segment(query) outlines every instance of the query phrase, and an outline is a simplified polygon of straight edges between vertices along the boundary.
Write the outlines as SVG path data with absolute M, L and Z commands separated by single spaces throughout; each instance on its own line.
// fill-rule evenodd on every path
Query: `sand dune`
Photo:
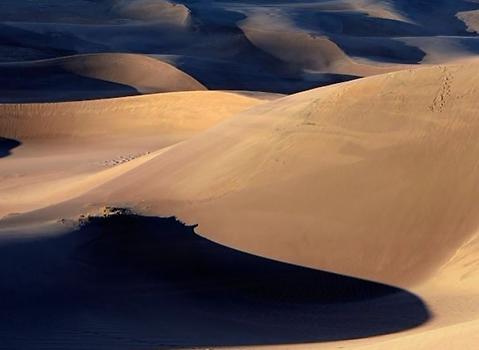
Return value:
M 153 21 L 157 23 L 170 24 L 183 26 L 188 24 L 189 18 L 189 11 L 186 6 L 166 0 L 109 0 L 105 1 L 71 0 L 67 2 L 58 0 L 45 0 L 33 8 L 31 3 L 13 0 L 5 0 L 3 3 L 2 12 L 0 15 L 0 21 L 6 21 L 29 22 L 34 16 L 34 21 L 38 23 L 114 24 L 125 23 L 125 21 Z
M 479 10 L 473 10 L 471 11 L 467 11 L 459 12 L 457 13 L 457 17 L 464 22 L 467 26 L 468 31 L 472 32 L 479 33 Z
M 13 290 L 16 294 L 7 301 L 0 298 L 0 337 L 16 347 L 34 349 L 114 349 L 167 349 L 175 346 L 188 347 L 288 344 L 369 336 L 408 329 L 426 321 L 429 315 L 422 301 L 413 294 L 401 289 L 361 280 L 281 263 L 235 251 L 197 236 L 192 229 L 171 218 L 156 218 L 122 214 L 87 219 L 79 229 L 54 237 L 43 236 L 33 240 L 9 242 L 0 246 L 0 290 Z M 24 256 L 21 267 L 7 262 Z M 111 317 L 108 310 L 115 310 Z
M 473 85 L 477 74 L 477 63 L 462 65 L 442 66 L 393 73 L 310 91 L 261 105 L 172 148 L 101 189 L 93 197 L 137 203 L 140 199 L 160 213 L 177 214 L 191 222 L 200 223 L 199 230 L 217 241 L 260 254 L 296 263 L 387 282 L 406 285 L 423 280 L 439 267 L 474 231 L 477 216 L 472 208 L 477 194 L 474 178 L 475 164 L 475 111 L 478 101 Z M 11 138 L 28 136 L 16 121 L 14 129 L 5 128 L 1 131 Z M 49 135 L 38 126 L 29 130 Z M 311 245 L 321 247 L 322 255 L 311 249 Z M 31 117 L 26 119 L 26 125 L 34 125 Z M 78 125 L 75 132 L 80 133 L 83 125 Z M 301 239 L 292 233 L 300 230 Z M 433 238 L 423 232 L 435 232 Z M 119 121 L 118 132 L 124 127 Z M 151 99 L 151 96 L 131 99 Z
M 166 93 L 97 100 L 54 103 L 0 104 L 0 133 L 5 136 L 21 140 L 30 139 L 63 137 L 110 136 L 119 134 L 128 137 L 138 135 L 157 135 L 162 131 L 175 132 L 179 133 L 196 132 L 203 130 L 240 111 L 256 104 L 264 102 L 264 95 L 260 94 L 261 98 L 234 92 L 206 91 Z
M 122 202 L 151 213 L 177 214 L 186 221 L 199 224 L 198 231 L 215 241 L 260 255 L 304 265 L 409 287 L 425 298 L 435 315 L 434 322 L 410 331 L 410 336 L 390 335 L 375 343 L 367 340 L 350 343 L 365 348 L 409 348 L 417 345 L 423 349 L 456 347 L 470 348 L 474 343 L 478 305 L 477 227 L 479 215 L 475 207 L 479 194 L 477 175 L 478 91 L 472 87 L 478 78 L 478 64 L 442 66 L 387 74 L 290 96 L 250 110 L 180 145 L 174 147 L 91 194 L 79 199 L 77 203 Z M 135 186 L 139 182 L 144 186 L 139 189 Z
M 157 22 L 182 26 L 188 25 L 190 21 L 190 11 L 185 5 L 173 3 L 166 0 L 116 0 L 111 10 L 129 19 L 152 21 Z
M 142 55 L 112 53 L 108 54 L 98 54 L 80 55 L 54 59 L 21 63 L 10 63 L 0 64 L 0 102 L 40 102 L 70 100 L 89 99 L 130 95 L 141 93 L 151 93 L 196 90 L 206 90 L 204 86 L 193 78 L 172 66 L 159 60 Z
M 366 76 L 374 74 L 378 74 L 406 68 L 403 66 L 381 66 L 356 62 L 351 58 L 333 41 L 325 35 L 318 35 L 306 32 L 288 23 L 287 19 L 282 19 L 277 15 L 272 16 L 259 13 L 250 16 L 239 25 L 247 38 L 256 46 L 283 61 L 297 65 L 302 69 L 325 73 L 345 74 L 359 76 Z
M 178 67 L 211 89 L 238 89 L 290 93 L 338 82 L 357 77 L 397 70 L 399 66 L 450 62 L 446 54 L 450 54 L 454 60 L 461 54 L 474 55 L 479 54 L 479 45 L 471 40 L 478 36 L 472 30 L 474 13 L 479 7 L 478 3 L 464 0 L 435 2 L 431 0 L 416 2 L 400 0 L 381 1 L 361 0 L 304 1 L 292 3 L 264 0 L 252 2 L 189 2 L 185 5 L 160 1 L 140 0 L 95 2 L 80 0 L 69 0 L 67 6 L 64 1 L 49 0 L 39 5 L 32 21 L 32 8 L 18 1 L 8 0 L 0 17 L 0 59 L 10 61 L 39 59 L 75 54 L 123 52 L 153 55 L 177 56 Z M 436 45 L 433 51 L 441 53 L 441 61 L 424 60 L 432 49 L 420 43 L 442 37 L 448 46 Z M 309 70 L 317 70 L 323 73 L 310 74 Z M 401 38 L 413 38 L 406 42 Z
M 128 171 L 157 154 L 158 150 L 184 140 L 245 109 L 264 102 L 277 96 L 228 92 L 208 91 L 155 94 L 151 95 L 89 101 L 41 104 L 0 104 L 0 134 L 8 138 L 1 145 L 0 154 L 7 155 L 14 151 L 16 157 L 5 157 L 0 170 L 0 217 L 9 213 L 30 210 L 76 196 Z
M 92 0 L 0 1 L 0 135 L 0 349 L 122 349 L 221 348 L 278 350 L 397 349 L 444 350 L 477 348 L 479 326 L 479 162 L 479 73 L 478 0 L 307 0 L 296 2 L 269 0 L 240 1 Z
M 296 263 L 372 279 L 407 285 L 425 278 L 449 257 L 459 245 L 473 233 L 477 216 L 472 207 L 477 195 L 475 181 L 475 111 L 478 102 L 476 91 L 470 88 L 477 77 L 477 64 L 460 66 L 445 66 L 393 73 L 294 95 L 267 104 L 240 115 L 172 149 L 121 178 L 99 194 L 105 198 L 121 198 L 136 203 L 140 198 L 157 206 L 159 212 L 178 213 L 190 222 L 200 223 L 199 230 L 217 241 L 256 253 Z M 144 184 L 143 189 L 128 190 L 138 182 Z M 319 254 L 311 246 L 317 247 L 323 253 Z M 423 232 L 434 232 L 433 238 Z
M 479 276 L 477 234 L 478 214 L 475 204 L 479 195 L 477 183 L 477 118 L 478 98 L 474 83 L 479 77 L 478 63 L 438 66 L 385 74 L 313 90 L 265 103 L 241 113 L 185 141 L 152 155 L 101 184 L 83 182 L 79 197 L 67 201 L 58 194 L 49 204 L 59 203 L 31 213 L 3 218 L 2 231 L 4 236 L 29 223 L 39 227 L 60 217 L 71 218 L 107 204 L 127 206 L 154 215 L 176 215 L 187 222 L 199 224 L 198 232 L 217 242 L 263 256 L 344 274 L 407 287 L 423 297 L 435 316 L 432 321 L 407 332 L 379 337 L 322 344 L 319 348 L 331 349 L 346 345 L 362 349 L 376 349 L 385 346 L 401 349 L 417 345 L 425 349 L 458 346 L 465 348 L 474 344 L 478 305 L 477 290 Z M 177 94 L 212 94 L 211 91 Z M 48 198 L 44 191 L 38 198 Z

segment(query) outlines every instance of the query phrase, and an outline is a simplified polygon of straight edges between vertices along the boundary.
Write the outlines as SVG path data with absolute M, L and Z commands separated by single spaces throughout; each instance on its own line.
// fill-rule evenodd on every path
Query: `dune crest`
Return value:
M 190 10 L 184 4 L 178 4 L 165 0 L 116 0 L 112 8 L 113 11 L 129 19 L 148 21 L 152 21 L 166 24 L 170 24 L 180 26 L 188 26 L 191 20 Z
M 70 59 L 65 59 L 61 64 L 66 70 L 79 75 L 95 79 L 99 79 L 131 86 L 138 90 L 141 93 L 151 93 L 181 91 L 196 90 L 206 90 L 204 86 L 193 78 L 167 63 L 158 60 L 147 56 L 131 54 L 92 54 L 71 57 Z
M 368 16 L 376 18 L 394 20 L 407 22 L 409 20 L 395 8 L 393 2 L 389 1 L 363 0 L 329 0 L 316 3 L 312 6 L 317 9 L 322 11 L 341 12 L 353 12 L 366 13 Z
M 210 91 L 192 91 L 190 92 L 177 92 L 125 97 L 99 100 L 52 103 L 12 104 L 0 104 L 0 133 L 6 137 L 16 138 L 21 140 L 30 139 L 65 137 L 110 136 L 117 135 L 129 136 L 142 135 L 152 135 L 160 131 L 179 132 L 195 132 L 203 130 L 240 111 L 265 101 L 263 99 L 232 92 Z
M 103 53 L 72 56 L 38 61 L 0 64 L 0 81 L 5 88 L 0 88 L 0 102 L 46 102 L 68 100 L 89 99 L 151 93 L 200 90 L 206 90 L 206 87 L 190 76 L 169 64 L 145 55 L 114 53 Z M 35 79 L 23 78 L 28 75 Z M 52 80 L 56 84 L 51 84 Z
M 323 73 L 345 74 L 356 76 L 366 76 L 404 69 L 405 65 L 382 65 L 371 62 L 367 63 L 357 62 L 346 54 L 338 45 L 325 34 L 321 35 L 310 33 L 295 26 L 279 14 L 272 14 L 261 11 L 250 15 L 238 24 L 240 28 L 251 43 L 260 49 L 283 61 L 297 66 L 305 71 L 312 71 Z
M 473 10 L 469 11 L 466 11 L 457 13 L 457 17 L 466 24 L 467 28 L 468 31 L 471 32 L 479 34 L 479 10 Z

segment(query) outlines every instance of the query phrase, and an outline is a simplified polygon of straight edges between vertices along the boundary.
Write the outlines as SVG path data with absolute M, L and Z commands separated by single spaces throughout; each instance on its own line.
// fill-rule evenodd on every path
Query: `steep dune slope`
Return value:
M 444 262 L 477 228 L 479 217 L 475 204 L 479 195 L 477 177 L 478 90 L 473 87 L 478 76 L 477 64 L 457 66 L 445 66 L 393 73 L 311 91 L 278 100 L 244 113 L 172 149 L 99 191 L 97 197 L 107 201 L 120 198 L 134 204 L 143 199 L 159 213 L 176 214 L 190 222 L 200 223 L 199 230 L 213 239 L 241 249 L 291 262 L 406 286 L 422 280 Z
M 168 64 L 144 55 L 111 53 L 82 55 L 30 62 L 0 64 L 0 102 L 40 102 L 99 98 L 149 93 L 197 90 L 206 90 L 204 86 L 193 78 L 174 67 Z

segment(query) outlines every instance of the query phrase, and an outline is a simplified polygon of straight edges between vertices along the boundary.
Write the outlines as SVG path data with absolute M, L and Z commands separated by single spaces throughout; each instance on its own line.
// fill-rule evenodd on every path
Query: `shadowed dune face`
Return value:
M 478 2 L 444 0 L 404 1 L 330 0 L 293 2 L 267 0 L 251 1 L 195 1 L 185 0 L 176 2 L 143 0 L 87 1 L 83 0 L 28 2 L 7 0 L 2 2 L 0 14 L 0 61 L 14 61 L 50 58 L 65 55 L 108 52 L 168 55 L 174 65 L 212 89 L 233 89 L 256 90 L 290 93 L 352 78 L 398 69 L 405 65 L 429 62 L 431 55 L 443 63 L 457 58 L 456 52 L 460 52 L 461 57 L 477 55 L 479 51 L 479 42 L 475 31 L 475 13 L 479 8 Z M 451 41 L 453 45 L 425 45 L 424 40 L 441 37 Z M 255 18 L 261 18 L 260 22 L 255 24 Z M 310 70 L 319 71 L 312 76 Z
M 0 103 L 53 102 L 75 100 L 93 99 L 134 95 L 141 93 L 152 93 L 182 91 L 202 90 L 206 89 L 203 85 L 191 77 L 167 63 L 144 55 L 109 53 L 97 54 L 79 55 L 62 58 L 22 63 L 12 63 L 0 64 Z
M 11 154 L 11 150 L 21 145 L 21 142 L 18 141 L 13 139 L 6 138 L 0 137 L 0 158 L 8 156 Z
M 3 242 L 0 246 L 0 304 L 2 311 L 0 318 L 0 346 L 26 347 L 30 349 L 57 348 L 122 349 L 165 348 L 173 346 L 220 346 L 312 342 L 363 337 L 399 331 L 423 324 L 429 317 L 428 309 L 419 298 L 405 290 L 362 280 L 286 264 L 254 256 L 221 246 L 195 234 L 192 227 L 185 226 L 172 218 L 143 217 L 122 212 L 114 216 L 90 218 L 76 231 L 58 236 L 31 240 Z

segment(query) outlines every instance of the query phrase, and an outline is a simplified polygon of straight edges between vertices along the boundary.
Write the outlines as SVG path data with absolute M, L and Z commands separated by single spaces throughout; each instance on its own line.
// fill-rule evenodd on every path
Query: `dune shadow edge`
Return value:
M 42 349 L 54 343 L 74 349 L 86 346 L 90 348 L 138 349 L 182 347 L 267 345 L 322 342 L 366 337 L 397 332 L 421 325 L 431 317 L 427 307 L 419 297 L 405 290 L 377 283 L 279 262 L 241 252 L 212 242 L 196 234 L 193 226 L 185 225 L 173 217 L 167 218 L 141 216 L 122 209 L 109 216 L 84 218 L 77 230 L 56 237 L 0 243 L 0 308 L 4 311 L 0 318 L 1 338 L 13 346 Z

